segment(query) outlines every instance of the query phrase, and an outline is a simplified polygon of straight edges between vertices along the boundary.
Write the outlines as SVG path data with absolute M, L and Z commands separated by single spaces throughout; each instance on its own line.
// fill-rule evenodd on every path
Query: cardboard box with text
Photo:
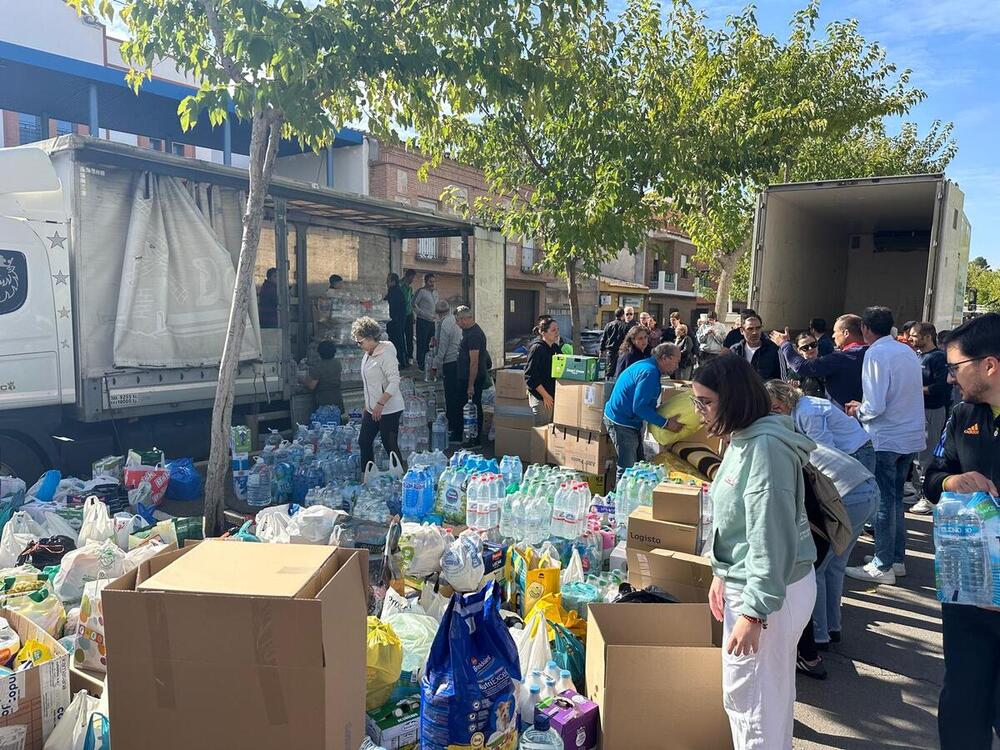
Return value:
M 601 381 L 590 383 L 583 383 L 564 380 L 557 381 L 553 422 L 558 425 L 600 432 L 606 432 L 603 422 L 604 408 L 615 383 Z
M 655 520 L 652 515 L 652 508 L 648 506 L 640 506 L 629 516 L 626 545 L 628 549 L 647 551 L 655 549 L 663 549 L 695 554 L 699 553 L 699 525 L 677 523 Z
M 170 750 L 181 747 L 233 747 L 277 750 L 292 747 L 313 750 L 356 750 L 365 737 L 367 576 L 367 552 L 316 545 L 252 544 L 212 540 L 154 557 L 104 588 L 102 597 L 107 635 L 112 740 L 115 747 Z

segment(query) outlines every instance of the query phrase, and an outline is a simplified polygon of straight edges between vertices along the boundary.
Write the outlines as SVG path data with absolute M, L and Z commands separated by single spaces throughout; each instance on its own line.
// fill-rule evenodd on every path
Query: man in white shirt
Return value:
M 871 583 L 894 584 L 897 577 L 905 576 L 905 517 L 902 499 L 904 483 L 915 453 L 924 448 L 925 435 L 922 370 L 919 359 L 912 349 L 891 337 L 893 318 L 891 310 L 876 305 L 866 309 L 862 318 L 862 333 L 869 348 L 865 355 L 862 370 L 863 402 L 852 401 L 845 404 L 845 411 L 859 420 L 871 436 L 876 455 L 875 473 L 881 496 L 875 519 L 875 555 L 865 566 L 846 569 L 846 576 Z
M 427 272 L 424 276 L 424 286 L 417 290 L 413 298 L 413 309 L 416 319 L 416 357 L 418 366 L 422 371 L 425 366 L 425 358 L 430 342 L 434 335 L 435 326 L 437 319 L 435 310 L 438 300 L 438 296 L 435 290 L 435 275 Z
M 707 321 L 699 326 L 696 335 L 699 346 L 699 356 L 702 363 L 706 362 L 722 353 L 723 344 L 727 332 L 725 326 L 718 321 L 716 310 L 711 310 L 707 315 Z
M 462 409 L 467 399 L 458 382 L 458 354 L 463 332 L 458 325 L 447 301 L 443 300 L 436 303 L 435 311 L 439 320 L 436 331 L 436 344 L 431 365 L 431 376 L 435 378 L 439 371 L 443 377 L 446 412 L 449 428 L 449 442 L 462 443 L 463 420 Z

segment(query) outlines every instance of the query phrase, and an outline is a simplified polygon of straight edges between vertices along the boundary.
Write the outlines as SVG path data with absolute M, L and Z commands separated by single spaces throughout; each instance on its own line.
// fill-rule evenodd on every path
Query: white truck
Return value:
M 240 239 L 245 171 L 96 139 L 72 135 L 25 147 L 0 150 L 0 474 L 23 476 L 30 484 L 45 468 L 56 467 L 80 476 L 89 475 L 92 460 L 133 447 L 160 447 L 170 456 L 207 456 L 209 424 Z M 502 239 L 460 218 L 406 207 L 396 203 L 278 178 L 271 185 L 255 277 L 260 283 L 269 267 L 278 269 L 277 328 L 260 328 L 256 308 L 252 312 L 236 386 L 234 423 L 271 417 L 287 425 L 296 414 L 296 367 L 319 335 L 343 343 L 345 397 L 356 379 L 358 351 L 345 331 L 319 330 L 311 316 L 314 299 L 326 297 L 328 275 L 338 272 L 345 280 L 340 306 L 359 303 L 359 316 L 382 305 L 386 272 L 400 269 L 403 239 L 430 236 L 477 236 L 476 282 L 503 274 Z M 502 284 L 495 316 L 479 313 L 483 320 L 502 319 Z
M 939 331 L 952 329 L 961 322 L 966 287 L 971 228 L 963 209 L 964 196 L 958 185 L 941 174 L 920 175 L 772 185 L 763 191 L 758 198 L 752 248 L 749 306 L 760 314 L 766 328 L 807 328 L 811 317 L 825 318 L 830 325 L 841 313 L 860 313 L 870 304 L 890 307 L 899 326 L 907 320 L 932 321 Z

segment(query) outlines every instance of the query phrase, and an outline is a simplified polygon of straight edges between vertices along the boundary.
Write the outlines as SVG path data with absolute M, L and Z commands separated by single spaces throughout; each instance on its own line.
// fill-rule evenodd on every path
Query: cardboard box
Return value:
M 667 550 L 657 549 L 647 552 L 629 548 L 627 552 L 629 583 L 638 589 L 656 586 L 672 594 L 683 603 L 703 603 L 707 601 L 709 591 L 713 578 L 711 564 L 708 557 Z
M 698 525 L 683 524 L 657 520 L 652 517 L 652 509 L 647 506 L 640 506 L 628 517 L 628 533 L 626 545 L 628 549 L 647 551 L 655 549 L 663 549 L 695 554 L 699 553 L 700 539 Z
M 637 750 L 724 750 L 732 748 L 730 724 L 723 708 L 720 642 L 713 637 L 712 618 L 707 604 L 591 604 L 589 610 L 586 656 L 586 679 L 588 696 L 599 706 L 603 748 Z
M 546 439 L 548 430 L 546 426 L 523 429 L 498 426 L 495 433 L 494 454 L 498 457 L 505 455 L 518 455 L 525 466 L 532 463 L 544 464 L 548 462 Z
M 524 369 L 501 369 L 496 372 L 494 380 L 497 399 L 505 399 L 512 400 L 527 401 L 527 390 L 524 378 Z
M 64 647 L 32 621 L 13 611 L 0 608 L 0 614 L 18 635 L 22 644 L 29 639 L 43 643 L 52 651 L 53 657 L 50 661 L 14 673 L 3 678 L 3 688 L 0 692 L 0 737 L 3 741 L 0 745 L 25 750 L 42 750 L 44 744 L 71 701 L 69 665 L 71 657 Z
M 417 746 L 420 732 L 420 700 L 418 696 L 403 699 L 395 703 L 391 702 L 377 710 L 369 712 L 366 717 L 367 733 L 376 744 L 389 750 L 408 750 Z
M 562 739 L 564 749 L 593 750 L 597 748 L 599 740 L 598 705 L 572 690 L 566 690 L 555 697 L 550 705 L 540 709 L 542 713 L 550 718 L 550 725 Z
M 599 359 L 595 357 L 576 355 L 555 354 L 552 360 L 551 374 L 553 378 L 587 382 L 598 380 Z
M 320 750 L 356 750 L 365 735 L 365 683 L 368 571 L 366 551 L 307 545 L 243 544 L 212 539 L 177 551 L 162 553 L 108 585 L 102 593 L 108 648 L 108 671 L 111 676 L 110 713 L 112 740 L 116 747 L 170 750 L 180 747 L 232 747 L 281 750 L 291 747 Z M 219 721 L 223 716 L 238 716 L 240 721 Z
M 564 427 L 556 425 L 549 425 L 547 440 L 548 457 L 550 462 L 586 473 L 601 474 L 607 470 L 609 461 L 614 461 L 616 453 L 608 435 L 592 431 Z
M 494 418 L 493 422 L 497 429 L 502 427 L 520 429 L 529 429 L 535 426 L 535 418 L 527 399 L 521 400 L 502 398 L 497 397 L 493 409 Z
M 609 461 L 607 467 L 603 473 L 585 473 L 584 478 L 587 482 L 592 494 L 595 495 L 605 496 L 613 490 L 615 486 L 616 466 L 614 462 Z
M 657 520 L 696 525 L 702 521 L 702 488 L 665 481 L 657 485 L 653 490 L 652 517 Z
M 558 425 L 583 429 L 604 433 L 606 431 L 603 421 L 604 408 L 615 384 L 602 381 L 591 383 L 580 383 L 561 379 L 557 384 L 556 389 L 553 422 Z

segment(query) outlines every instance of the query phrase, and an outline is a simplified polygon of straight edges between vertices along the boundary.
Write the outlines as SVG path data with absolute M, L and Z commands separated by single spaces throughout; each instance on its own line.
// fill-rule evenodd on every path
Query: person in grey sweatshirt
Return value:
M 812 613 L 816 596 L 816 580 L 812 570 L 816 554 L 805 509 L 805 481 L 802 469 L 816 443 L 795 431 L 790 417 L 771 414 L 771 403 L 760 377 L 743 357 L 723 356 L 710 361 L 693 375 L 693 401 L 712 435 L 728 436 L 730 441 L 712 485 L 713 527 L 709 555 L 715 576 L 708 596 L 712 614 L 723 623 L 723 700 L 730 722 L 735 748 L 791 748 L 792 736 L 797 641 Z

